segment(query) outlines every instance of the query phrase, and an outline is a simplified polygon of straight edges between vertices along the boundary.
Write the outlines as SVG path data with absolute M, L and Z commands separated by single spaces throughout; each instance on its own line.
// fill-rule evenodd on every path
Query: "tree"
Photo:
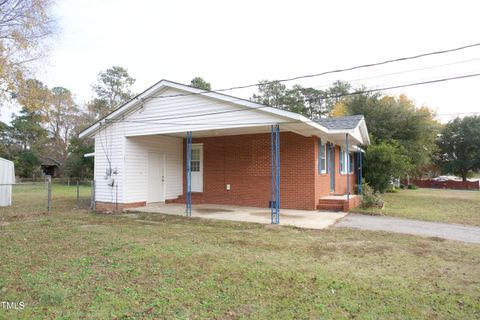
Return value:
M 407 173 L 411 166 L 409 158 L 405 155 L 405 151 L 401 147 L 394 144 L 388 144 L 383 142 L 381 143 L 369 146 L 366 150 L 364 158 L 364 176 L 367 183 L 377 191 L 382 193 L 387 190 L 393 177 L 403 176 L 406 172 Z
M 196 77 L 191 80 L 190 85 L 193 87 L 207 91 L 211 91 L 211 84 L 205 81 L 203 78 L 199 77 Z
M 0 97 L 3 98 L 7 97 L 6 93 L 16 93 L 23 84 L 23 80 L 30 71 L 29 62 L 40 58 L 45 51 L 45 47 L 42 46 L 42 42 L 55 32 L 55 27 L 51 11 L 53 2 L 49 0 L 6 0 L 0 2 L 0 89 Z
M 45 149 L 45 146 L 48 140 L 48 132 L 42 125 L 42 117 L 39 111 L 29 111 L 25 106 L 20 110 L 20 114 L 15 116 L 12 120 L 10 129 L 11 153 L 15 153 L 15 151 L 19 151 L 30 150 L 35 153 L 39 153 L 40 151 Z M 17 150 L 13 150 L 16 146 Z
M 45 121 L 49 134 L 52 146 L 52 150 L 53 156 L 63 163 L 64 163 L 68 155 L 68 151 L 69 143 L 76 120 L 78 116 L 79 110 L 73 99 L 72 94 L 68 89 L 61 87 L 54 87 L 51 91 L 51 95 L 50 104 L 44 109 Z
M 262 80 L 258 86 L 258 92 L 252 96 L 252 100 L 262 104 L 298 113 L 312 119 L 322 117 L 328 114 L 336 103 L 342 99 L 339 95 L 349 92 L 350 88 L 350 84 L 346 82 L 337 81 L 328 89 L 324 91 L 313 88 L 303 87 L 297 84 L 288 89 L 285 84 L 278 81 L 274 81 Z
M 351 115 L 363 114 L 365 118 L 371 138 L 373 144 L 382 142 L 391 143 L 397 143 L 404 148 L 405 154 L 409 157 L 412 165 L 410 173 L 416 175 L 420 175 L 422 168 L 431 163 L 432 156 L 436 151 L 437 147 L 435 141 L 441 125 L 434 118 L 434 112 L 426 107 L 417 108 L 412 100 L 409 100 L 404 94 L 398 97 L 386 96 L 377 92 L 378 93 L 359 94 L 350 96 L 342 101 L 346 107 L 346 114 Z M 338 112 L 340 108 L 338 107 L 333 111 Z
M 441 132 L 438 139 L 439 153 L 439 161 L 444 172 L 461 176 L 464 182 L 472 171 L 480 169 L 480 116 L 467 116 L 463 118 L 458 117 L 448 123 Z
M 15 171 L 16 175 L 18 175 L 22 177 L 26 177 L 30 178 L 36 176 L 40 169 L 40 162 L 36 153 L 31 150 L 22 150 L 14 157 Z
M 97 79 L 98 83 L 93 85 L 92 86 L 95 96 L 92 101 L 88 103 L 87 108 L 93 114 L 96 119 L 100 118 L 108 114 L 114 110 L 119 106 L 134 97 L 134 95 L 131 90 L 131 86 L 137 81 L 129 75 L 127 69 L 119 66 L 114 66 L 99 73 Z

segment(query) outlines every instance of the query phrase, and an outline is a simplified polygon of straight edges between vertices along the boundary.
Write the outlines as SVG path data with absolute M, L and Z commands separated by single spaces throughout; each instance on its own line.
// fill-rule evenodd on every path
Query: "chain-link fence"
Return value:
M 4 216 L 20 216 L 60 212 L 74 212 L 77 210 L 87 210 L 92 209 L 93 199 L 93 195 L 92 188 L 93 182 L 90 180 L 70 179 L 66 178 L 58 179 L 50 179 L 46 178 L 41 180 L 27 179 L 17 179 L 15 184 L 3 186 L 5 188 L 11 187 L 12 201 L 12 206 L 0 207 L 0 214 Z

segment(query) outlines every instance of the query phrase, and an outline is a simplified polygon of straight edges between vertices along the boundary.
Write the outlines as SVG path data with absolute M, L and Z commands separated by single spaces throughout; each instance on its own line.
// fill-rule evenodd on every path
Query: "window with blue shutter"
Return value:
M 319 174 L 324 173 L 326 173 L 326 155 L 325 144 L 322 144 L 322 142 L 320 138 L 318 141 L 318 172 Z

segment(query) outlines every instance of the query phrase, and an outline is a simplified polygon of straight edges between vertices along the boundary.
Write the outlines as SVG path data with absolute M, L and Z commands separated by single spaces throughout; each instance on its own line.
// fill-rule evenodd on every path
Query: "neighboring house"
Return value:
M 62 165 L 63 164 L 59 161 L 50 157 L 46 157 L 40 156 L 42 157 L 39 157 L 41 165 L 41 169 L 44 175 L 47 175 L 52 177 L 53 178 L 60 176 L 60 169 Z
M 97 210 L 112 210 L 142 206 L 157 202 L 185 202 L 189 184 L 193 204 L 200 203 L 268 207 L 272 198 L 272 170 L 272 153 L 280 152 L 279 162 L 280 186 L 279 205 L 284 208 L 313 210 L 319 208 L 345 210 L 359 203 L 359 198 L 354 196 L 358 179 L 358 146 L 370 144 L 364 116 L 311 120 L 298 114 L 262 105 L 246 100 L 214 92 L 209 92 L 163 79 L 81 133 L 79 137 L 89 137 L 95 139 L 95 198 Z M 271 143 L 275 136 L 276 125 L 279 125 L 279 149 Z M 186 166 L 186 147 L 192 147 L 190 166 Z M 193 135 L 192 145 L 186 138 L 188 131 Z M 353 194 L 347 203 L 345 194 Z M 334 200 L 341 203 L 328 203 Z
M 0 207 L 10 206 L 12 203 L 12 185 L 15 184 L 15 179 L 14 162 L 10 161 L 0 157 Z

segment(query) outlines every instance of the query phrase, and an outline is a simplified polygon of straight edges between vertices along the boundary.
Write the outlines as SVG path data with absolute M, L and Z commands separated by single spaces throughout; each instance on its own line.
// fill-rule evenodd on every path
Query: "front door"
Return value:
M 335 148 L 333 144 L 330 144 L 329 151 L 329 160 L 330 164 L 329 168 L 330 178 L 330 188 L 331 192 L 334 192 L 335 190 Z
M 191 174 L 192 192 L 203 192 L 203 144 L 192 144 L 191 170 Z
M 161 202 L 165 200 L 165 164 L 164 153 L 150 152 L 148 154 L 148 202 Z

